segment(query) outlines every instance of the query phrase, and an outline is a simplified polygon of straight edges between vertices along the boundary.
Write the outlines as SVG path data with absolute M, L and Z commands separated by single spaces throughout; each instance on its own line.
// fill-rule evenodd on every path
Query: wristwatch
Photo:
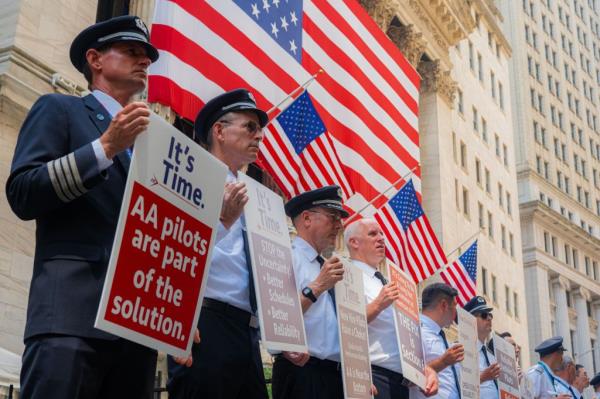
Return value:
M 307 286 L 308 287 L 303 288 L 301 292 L 302 292 L 302 295 L 309 299 L 314 303 L 317 301 L 317 297 L 314 294 L 311 288 Z

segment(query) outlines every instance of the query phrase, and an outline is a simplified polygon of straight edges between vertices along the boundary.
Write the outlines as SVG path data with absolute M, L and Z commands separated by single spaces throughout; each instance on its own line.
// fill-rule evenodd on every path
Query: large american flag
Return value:
M 267 110 L 277 105 L 296 89 L 322 70 L 310 87 L 311 101 L 327 132 L 327 141 L 337 154 L 341 170 L 347 182 L 346 193 L 354 195 L 346 203 L 356 211 L 388 188 L 419 163 L 418 120 L 419 76 L 394 45 L 355 0 L 238 0 L 233 1 L 171 0 L 157 0 L 150 41 L 159 49 L 160 59 L 150 67 L 148 100 L 168 105 L 181 116 L 193 120 L 204 103 L 221 92 L 239 87 L 245 87 L 253 91 L 260 107 Z M 266 145 L 259 156 L 262 165 L 271 163 Z M 421 189 L 418 172 L 414 177 L 416 188 Z M 311 185 L 305 182 L 300 189 L 304 190 Z M 381 204 L 389 198 L 382 196 Z
M 386 235 L 386 255 L 393 262 L 398 265 L 418 283 L 433 275 L 435 271 L 444 266 L 447 262 L 446 256 L 418 200 L 414 186 L 411 179 L 383 206 L 373 215 Z
M 448 284 L 456 288 L 459 293 L 457 300 L 460 306 L 464 306 L 468 301 L 476 295 L 477 260 L 477 239 L 456 261 L 452 263 L 440 273 L 443 280 Z

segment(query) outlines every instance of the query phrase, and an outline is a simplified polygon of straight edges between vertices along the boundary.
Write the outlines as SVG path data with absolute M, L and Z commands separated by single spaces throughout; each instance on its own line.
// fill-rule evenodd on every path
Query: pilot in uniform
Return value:
M 552 370 L 560 366 L 563 360 L 563 352 L 567 350 L 562 345 L 563 341 L 563 337 L 557 336 L 544 341 L 534 349 L 540 356 L 540 361 L 529 369 L 526 377 L 529 381 L 532 389 L 532 398 L 537 399 L 554 398 L 560 391 L 560 383 Z

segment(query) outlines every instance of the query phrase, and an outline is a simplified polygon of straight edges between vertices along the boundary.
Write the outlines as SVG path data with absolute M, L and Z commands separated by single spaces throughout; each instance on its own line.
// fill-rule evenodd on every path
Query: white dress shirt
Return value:
M 447 349 L 444 344 L 443 338 L 440 334 L 441 328 L 435 321 L 421 313 L 420 317 L 421 323 L 421 332 L 425 359 L 425 363 L 427 364 L 443 355 Z M 456 381 L 450 365 L 438 373 L 439 383 L 439 387 L 438 394 L 429 398 L 442 399 L 459 399 L 459 394 Z M 427 398 L 418 387 L 410 387 L 410 399 L 422 399 Z M 457 377 L 460 378 L 460 368 L 458 364 L 454 365 L 456 371 Z
M 91 93 L 106 110 L 110 114 L 111 119 L 124 107 L 113 98 L 109 95 L 99 90 L 95 89 Z M 99 166 L 99 170 L 102 171 L 106 169 L 112 165 L 113 161 L 110 159 L 108 159 L 100 142 L 99 138 L 92 142 L 93 150 Z
M 211 262 L 206 285 L 205 297 L 211 298 L 224 302 L 241 309 L 251 312 L 249 297 L 249 271 L 246 260 L 242 231 L 245 227 L 245 220 L 243 214 L 228 230 L 220 223 L 217 229 L 216 243 L 213 248 Z M 228 171 L 226 182 L 234 182 L 236 178 L 231 171 Z
M 379 313 L 368 325 L 369 348 L 371 364 L 399 373 L 402 372 L 400 360 L 400 354 L 397 340 L 393 314 L 392 304 Z M 365 291 L 366 304 L 368 304 L 374 301 L 381 291 L 383 287 L 382 282 L 373 274 L 378 270 L 365 263 L 355 260 L 351 260 L 363 273 L 363 280 Z
M 539 363 L 531 367 L 527 373 L 526 378 L 530 381 L 530 385 L 532 388 L 532 397 L 535 399 L 548 399 L 554 397 L 554 393 L 558 392 L 558 386 L 560 385 L 556 379 L 557 378 L 553 373 L 548 366 L 539 361 Z
M 304 321 L 307 338 L 308 347 L 310 355 L 322 359 L 332 360 L 338 362 L 340 361 L 340 352 L 338 332 L 338 325 L 333 302 L 331 297 L 326 290 L 318 298 L 316 302 L 312 304 L 304 314 Z M 292 243 L 293 261 L 293 265 L 297 287 L 300 291 L 314 281 L 320 272 L 320 264 L 316 259 L 318 255 L 317 251 L 304 240 L 297 236 Z
M 568 394 L 572 396 L 576 392 L 571 390 L 573 390 L 573 387 L 568 384 L 564 379 L 558 376 L 556 376 L 557 384 L 556 383 L 557 388 L 557 392 L 560 394 Z M 575 399 L 580 399 L 579 395 L 572 398 Z
M 490 352 L 485 344 L 478 340 L 477 344 L 479 359 L 479 367 L 480 373 L 491 365 L 497 362 L 494 354 Z M 484 382 L 480 384 L 480 399 L 498 399 L 499 395 L 498 389 L 495 384 L 493 380 L 489 380 Z M 482 350 L 485 350 L 487 354 L 489 361 L 489 366 L 487 363 Z

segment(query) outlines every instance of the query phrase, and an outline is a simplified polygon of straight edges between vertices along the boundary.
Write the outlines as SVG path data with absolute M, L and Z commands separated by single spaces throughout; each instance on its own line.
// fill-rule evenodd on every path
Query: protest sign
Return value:
M 366 304 L 362 272 L 359 268 L 353 265 L 345 258 L 338 256 L 342 261 L 344 266 L 344 278 L 335 285 L 336 310 L 337 314 L 344 393 L 346 399 L 361 399 L 372 398 L 371 390 L 372 380 L 369 352 L 368 330 L 366 314 Z
M 203 289 L 208 275 L 208 265 L 221 209 L 227 167 L 157 115 L 152 113 L 147 132 L 139 136 L 135 144 L 109 264 L 95 325 L 99 329 L 176 356 L 182 356 L 190 351 L 199 315 Z
M 245 207 L 244 213 L 248 237 L 253 276 L 258 308 L 261 336 L 263 344 L 267 349 L 300 352 L 308 352 L 302 310 L 294 275 L 291 247 L 283 201 L 281 197 L 253 179 L 240 173 L 239 180 L 246 184 L 249 200 Z
M 464 348 L 464 359 L 461 364 L 460 381 L 461 397 L 465 399 L 479 399 L 480 385 L 479 354 L 477 348 L 478 337 L 477 330 L 476 318 L 462 308 L 457 307 L 458 329 L 458 339 Z
M 496 359 L 500 367 L 500 374 L 498 380 L 499 395 L 500 399 L 520 399 L 520 391 L 515 353 L 513 345 L 497 335 L 495 333 L 493 337 L 494 343 L 494 348 Z
M 393 308 L 394 312 L 394 320 L 396 328 L 396 335 L 400 351 L 401 365 L 403 376 L 421 388 L 425 388 L 426 380 L 424 372 L 425 366 L 424 356 L 422 344 L 420 324 L 417 297 L 417 289 L 416 285 L 410 277 L 396 266 L 389 262 L 387 264 L 390 283 L 397 283 L 400 289 L 400 297 L 394 301 Z

